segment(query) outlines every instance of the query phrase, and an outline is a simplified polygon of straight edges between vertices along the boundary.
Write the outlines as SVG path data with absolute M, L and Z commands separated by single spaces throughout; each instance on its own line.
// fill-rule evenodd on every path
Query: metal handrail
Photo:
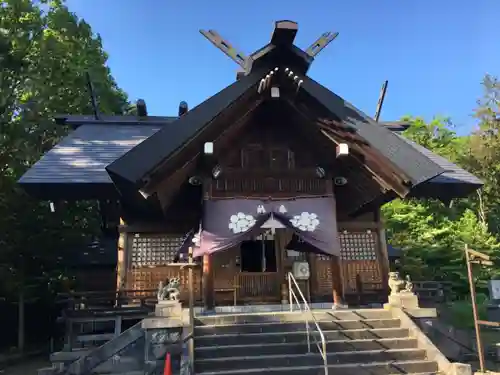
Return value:
M 288 275 L 288 281 L 290 312 L 293 312 L 293 307 L 294 299 L 297 304 L 302 312 L 301 305 L 295 293 L 292 288 L 292 282 L 300 295 L 304 306 L 304 310 L 309 312 L 316 327 L 319 333 L 321 340 L 321 346 L 314 334 L 313 337 L 319 352 L 323 360 L 324 370 L 324 374 L 328 375 L 328 366 L 327 359 L 326 342 L 324 334 L 320 326 L 308 304 L 306 299 L 301 290 L 293 274 L 289 272 Z M 305 317 L 307 340 L 308 352 L 311 352 L 310 338 L 310 334 L 309 319 L 306 313 Z

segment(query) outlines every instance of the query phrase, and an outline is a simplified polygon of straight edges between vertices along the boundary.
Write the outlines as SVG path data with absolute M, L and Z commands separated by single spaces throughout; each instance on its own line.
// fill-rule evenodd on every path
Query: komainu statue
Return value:
M 389 272 L 389 278 L 388 282 L 390 290 L 390 295 L 396 295 L 402 293 L 413 293 L 413 284 L 409 275 L 406 276 L 404 281 L 401 278 L 399 272 Z
M 179 287 L 180 289 L 180 280 L 177 276 L 176 278 L 167 279 L 165 283 L 161 282 L 159 283 L 158 290 L 157 298 L 159 302 L 168 300 L 169 301 L 179 301 L 180 292 Z
M 389 277 L 388 282 L 390 290 L 390 295 L 396 295 L 400 293 L 401 291 L 405 286 L 405 281 L 400 278 L 399 272 L 389 272 Z

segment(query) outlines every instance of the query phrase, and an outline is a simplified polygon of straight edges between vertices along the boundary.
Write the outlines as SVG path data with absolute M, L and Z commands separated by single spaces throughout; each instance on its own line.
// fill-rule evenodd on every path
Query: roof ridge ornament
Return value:
M 297 22 L 286 20 L 275 21 L 274 28 L 270 42 L 258 49 L 248 56 L 236 49 L 226 40 L 221 37 L 216 31 L 211 29 L 207 30 L 199 29 L 200 33 L 225 54 L 240 66 L 240 70 L 237 73 L 237 80 L 250 73 L 254 64 L 258 61 L 263 65 L 272 64 L 272 60 L 283 53 L 285 53 L 285 58 L 293 60 L 292 65 L 297 65 L 296 68 L 305 74 L 316 55 L 331 43 L 340 34 L 337 32 L 325 32 L 305 50 L 294 45 L 295 38 L 298 31 L 298 26 Z
M 210 29 L 207 31 L 200 28 L 200 33 L 204 36 L 214 45 L 218 48 L 235 62 L 243 68 L 245 68 L 248 57 L 243 53 L 237 50 L 226 40 L 221 37 L 215 30 Z

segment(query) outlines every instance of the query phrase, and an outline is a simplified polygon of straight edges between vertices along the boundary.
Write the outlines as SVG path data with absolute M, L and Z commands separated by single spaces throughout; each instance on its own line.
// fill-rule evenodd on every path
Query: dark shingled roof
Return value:
M 441 156 L 410 140 L 398 134 L 394 134 L 409 144 L 420 153 L 442 167 L 445 171 L 444 173 L 431 179 L 430 182 L 437 183 L 457 183 L 455 182 L 467 183 L 480 186 L 484 184 L 480 179 Z
M 153 124 L 129 125 L 91 124 L 84 124 L 75 130 L 45 155 L 24 174 L 19 181 L 22 186 L 27 188 L 39 185 L 64 185 L 68 184 L 89 185 L 108 185 L 113 189 L 113 184 L 105 168 L 108 165 L 140 143 L 154 134 L 165 125 Z M 478 178 L 442 157 L 411 141 L 398 134 L 393 135 L 412 147 L 416 152 L 435 163 L 444 169 L 444 173 L 433 178 L 423 184 L 430 189 L 435 189 L 437 185 L 441 185 L 449 194 L 451 185 L 465 185 L 471 191 L 483 185 Z M 426 195 L 427 191 L 420 195 Z M 457 192 L 456 196 L 462 194 Z
M 20 184 L 54 183 L 71 184 L 77 183 L 81 184 L 88 183 L 113 183 L 105 169 L 106 166 L 149 137 L 160 129 L 162 125 L 123 125 L 97 124 L 87 125 L 83 124 L 64 138 L 52 149 L 48 152 L 23 175 L 19 181 Z

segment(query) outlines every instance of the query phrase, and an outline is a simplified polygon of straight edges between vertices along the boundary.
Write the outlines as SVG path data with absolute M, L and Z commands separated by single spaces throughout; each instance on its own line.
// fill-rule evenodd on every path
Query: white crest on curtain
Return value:
M 281 205 L 278 210 L 278 212 L 282 213 L 283 214 L 287 212 L 287 210 L 285 206 L 283 205 Z
M 195 233 L 192 239 L 192 242 L 194 246 L 199 247 L 201 243 L 201 235 L 200 233 L 196 233 L 196 235 Z
M 256 221 L 254 217 L 241 212 L 231 216 L 229 222 L 228 226 L 231 231 L 236 234 L 241 233 L 248 231 L 251 227 L 255 225 Z
M 319 226 L 320 222 L 318 217 L 315 213 L 303 212 L 299 215 L 295 215 L 290 221 L 292 225 L 302 231 L 308 231 L 312 232 Z
M 192 239 L 192 242 L 195 247 L 200 247 L 201 245 L 201 240 L 202 226 L 202 222 L 200 222 L 198 230 L 194 235 Z
M 259 205 L 257 208 L 257 214 L 262 214 L 266 213 L 265 207 L 263 205 Z

